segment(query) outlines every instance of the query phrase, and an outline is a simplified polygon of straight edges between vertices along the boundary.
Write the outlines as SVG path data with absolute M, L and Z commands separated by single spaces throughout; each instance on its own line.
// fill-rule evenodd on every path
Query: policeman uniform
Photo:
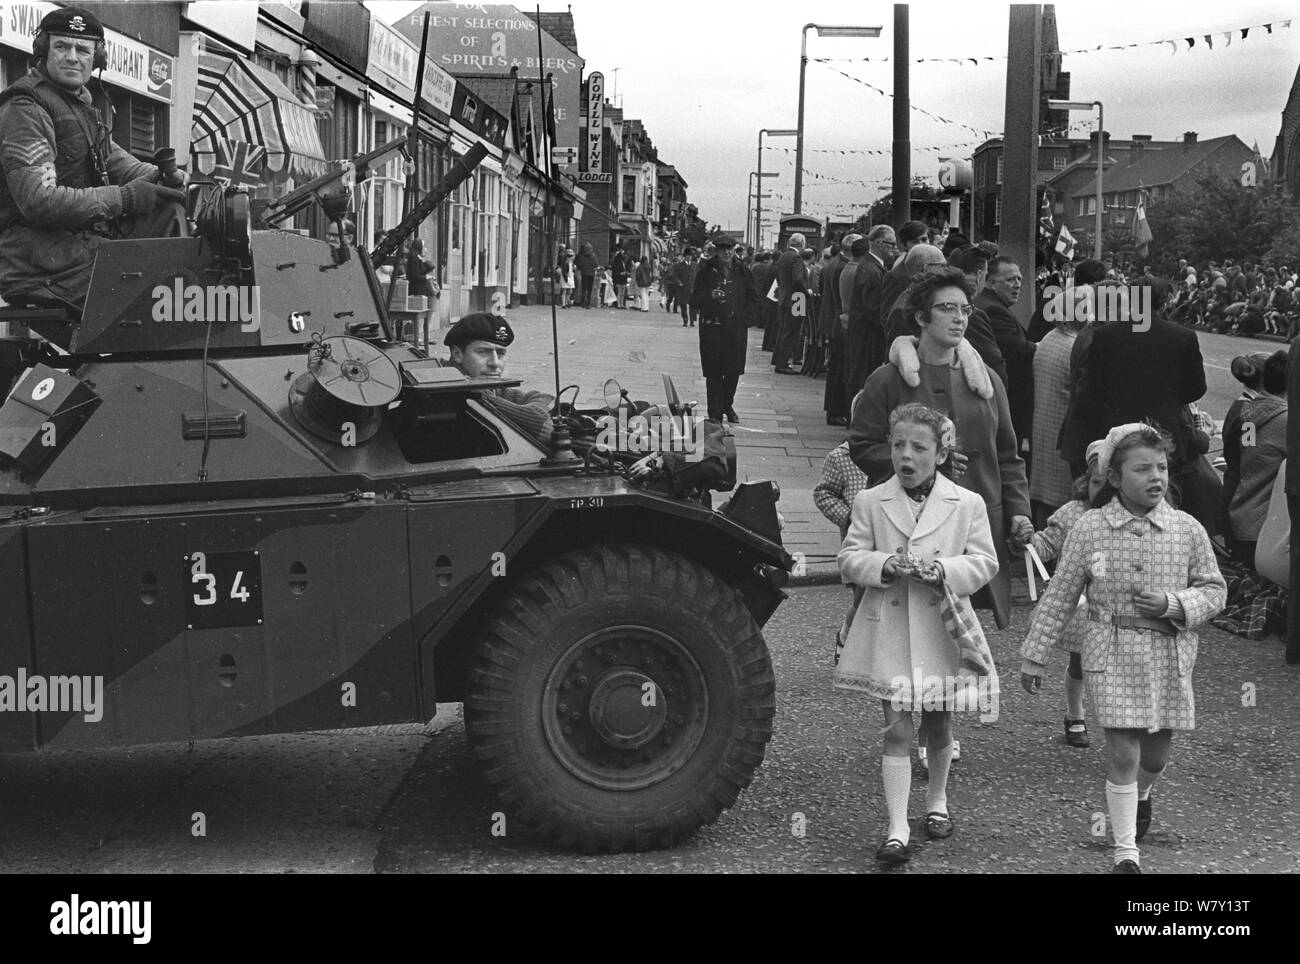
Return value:
M 731 255 L 736 241 L 724 232 L 714 236 L 715 256 L 702 264 L 697 273 L 690 303 L 699 315 L 699 335 L 701 366 L 706 382 L 708 419 L 720 422 L 725 415 L 733 424 L 738 421 L 733 405 L 740 375 L 744 373 L 748 346 L 747 319 L 759 300 L 750 269 Z

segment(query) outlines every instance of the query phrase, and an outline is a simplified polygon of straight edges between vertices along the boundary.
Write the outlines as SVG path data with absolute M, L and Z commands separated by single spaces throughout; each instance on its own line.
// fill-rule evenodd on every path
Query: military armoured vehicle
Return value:
M 3 309 L 7 394 L 0 417 L 0 750 L 83 748 L 428 721 L 439 702 L 464 701 L 468 738 L 510 813 L 563 845 L 592 850 L 643 849 L 677 842 L 732 804 L 762 761 L 774 714 L 774 679 L 761 628 L 779 604 L 791 558 L 781 547 L 774 484 L 743 483 L 720 511 L 709 508 L 709 489 L 731 489 L 735 463 L 660 464 L 598 444 L 598 411 L 556 410 L 573 441 L 544 450 L 483 400 L 506 381 L 467 378 L 394 335 L 370 255 L 350 246 L 344 222 L 349 196 L 335 171 L 270 204 L 256 221 L 246 191 L 198 183 L 169 237 L 104 242 L 83 313 L 37 303 Z M 484 153 L 476 148 L 373 251 L 377 264 L 467 175 Z M 335 245 L 273 226 L 318 202 L 338 229 Z M 362 173 L 384 148 L 356 160 Z

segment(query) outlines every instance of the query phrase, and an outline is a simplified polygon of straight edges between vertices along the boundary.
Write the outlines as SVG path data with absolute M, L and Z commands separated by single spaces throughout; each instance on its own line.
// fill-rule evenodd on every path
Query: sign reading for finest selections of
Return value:
M 552 163 L 563 166 L 577 163 L 577 148 L 573 147 L 553 147 L 551 153 Z
M 554 106 L 557 130 L 556 143 L 577 145 L 579 138 L 580 82 L 585 61 L 571 49 L 544 31 L 540 35 L 541 61 L 539 65 L 539 33 L 536 22 L 511 4 L 435 2 L 423 4 L 393 23 L 393 27 L 419 48 L 425 11 L 431 13 L 428 41 L 428 60 L 458 76 L 484 75 L 503 78 L 516 66 L 520 80 L 536 82 L 549 73 L 555 76 Z
M 587 83 L 588 100 L 586 134 L 587 152 L 586 171 L 594 173 L 604 171 L 603 152 L 603 116 L 604 82 L 603 74 L 594 71 L 589 77 Z
M 108 64 L 103 71 L 103 78 L 110 83 L 165 102 L 171 103 L 175 59 L 115 30 L 105 28 L 106 48 Z M 33 36 L 42 18 L 58 6 L 42 0 L 31 0 L 31 2 L 0 2 L 0 43 L 31 53 Z

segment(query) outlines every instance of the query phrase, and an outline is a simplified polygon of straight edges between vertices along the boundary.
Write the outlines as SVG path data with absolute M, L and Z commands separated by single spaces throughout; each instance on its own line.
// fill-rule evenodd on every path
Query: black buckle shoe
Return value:
M 1152 818 L 1152 802 L 1149 796 L 1147 800 L 1138 799 L 1137 809 L 1136 830 L 1135 841 L 1141 841 L 1149 829 Z
M 1116 863 L 1112 871 L 1113 874 L 1141 874 L 1142 872 L 1138 863 L 1130 859 L 1126 859 Z
M 1068 745 L 1079 748 L 1086 748 L 1090 746 L 1090 741 L 1087 733 L 1086 724 L 1083 719 L 1075 719 L 1065 718 L 1064 722 L 1065 730 L 1065 738 Z
M 899 864 L 909 861 L 911 854 L 909 846 L 896 838 L 888 838 L 876 852 L 875 859 L 885 864 Z

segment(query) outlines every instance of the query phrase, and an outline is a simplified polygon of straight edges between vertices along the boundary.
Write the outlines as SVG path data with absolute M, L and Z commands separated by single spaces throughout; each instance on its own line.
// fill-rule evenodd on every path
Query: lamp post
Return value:
M 761 178 L 773 178 L 779 176 L 777 172 L 769 172 L 760 174 L 756 172 L 750 172 L 749 179 L 749 190 L 747 196 L 747 217 L 745 229 L 747 245 L 755 246 L 755 240 L 753 234 L 754 222 L 752 204 L 756 193 L 754 185 L 755 176 L 760 178 L 760 185 L 757 191 L 761 192 Z
M 804 25 L 801 32 L 801 49 L 799 83 L 795 178 L 793 206 L 795 215 L 801 213 L 802 193 L 803 141 L 805 97 L 805 73 L 807 62 L 806 44 L 808 30 L 815 29 L 819 37 L 830 37 L 853 38 L 857 37 L 878 38 L 882 30 L 881 26 L 862 26 L 824 25 L 809 23 Z
M 765 134 L 769 136 L 798 136 L 800 131 L 793 129 L 760 129 L 758 136 L 757 176 L 760 184 L 759 192 L 761 196 L 762 163 L 762 154 L 763 138 Z M 755 249 L 761 247 L 762 231 L 761 213 L 762 209 L 760 196 L 756 200 L 755 206 L 756 214 L 755 218 L 756 227 Z
M 1053 110 L 1077 110 L 1090 111 L 1095 107 L 1097 111 L 1097 124 L 1096 155 L 1097 167 L 1096 182 L 1094 256 L 1096 260 L 1102 260 L 1103 201 L 1104 135 L 1103 104 L 1099 101 L 1079 101 L 1048 99 L 1048 107 Z

